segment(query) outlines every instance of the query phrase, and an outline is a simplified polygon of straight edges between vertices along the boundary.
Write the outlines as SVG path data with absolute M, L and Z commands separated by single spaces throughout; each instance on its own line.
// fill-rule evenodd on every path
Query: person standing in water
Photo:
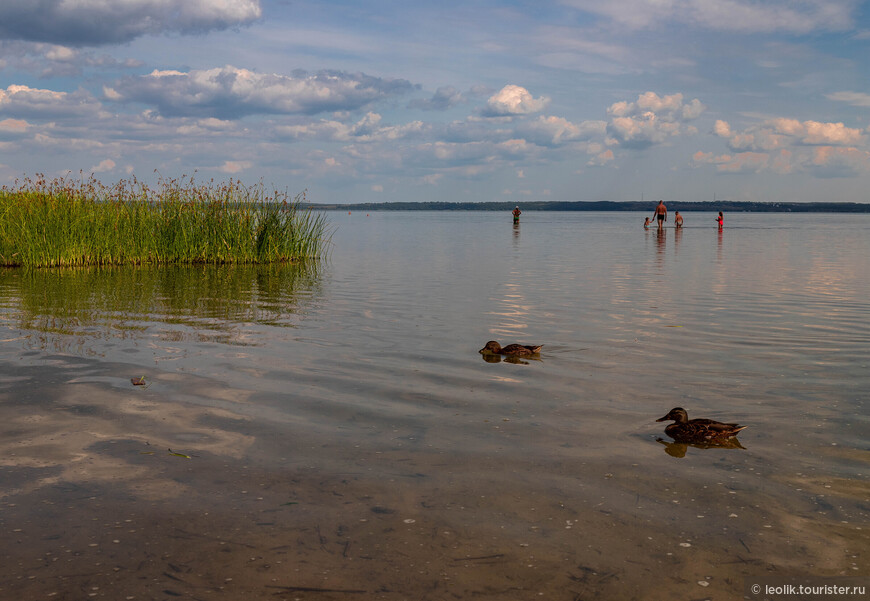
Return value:
M 683 224 L 683 218 L 680 214 L 678 210 L 675 213 L 675 227 L 677 228 L 681 228 Z
M 667 215 L 667 209 L 662 200 L 660 200 L 657 206 L 656 205 L 654 216 L 657 220 L 658 225 L 658 229 L 662 229 L 664 221 L 666 221 Z
M 514 225 L 519 223 L 519 218 L 522 212 L 517 205 L 513 211 L 512 212 Z
M 724 225 L 724 219 L 722 211 L 719 211 L 718 216 L 716 219 L 719 229 L 722 229 Z

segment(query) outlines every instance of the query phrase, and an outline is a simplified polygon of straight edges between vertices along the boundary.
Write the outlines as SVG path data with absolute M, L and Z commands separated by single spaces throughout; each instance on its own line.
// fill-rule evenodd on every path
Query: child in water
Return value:
M 719 211 L 718 217 L 716 219 L 719 228 L 722 229 L 724 224 L 724 219 L 722 211 Z
M 649 217 L 647 217 L 645 218 L 644 227 L 646 229 L 648 229 L 651 222 Z

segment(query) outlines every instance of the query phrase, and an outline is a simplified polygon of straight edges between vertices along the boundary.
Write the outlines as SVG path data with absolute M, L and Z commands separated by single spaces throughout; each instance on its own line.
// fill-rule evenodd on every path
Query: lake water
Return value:
M 870 585 L 870 443 L 870 215 L 728 214 L 720 232 L 711 213 L 686 213 L 684 230 L 643 230 L 644 214 L 526 212 L 517 228 L 507 215 L 484 212 L 331 212 L 331 256 L 317 267 L 187 267 L 0 272 L 0 572 L 0 599 L 212 599 L 415 599 L 740 599 L 754 582 L 798 582 L 801 577 L 852 579 Z M 674 444 L 654 420 L 678 405 L 697 416 L 749 425 L 730 449 Z M 477 351 L 489 340 L 545 345 L 539 359 L 489 362 Z

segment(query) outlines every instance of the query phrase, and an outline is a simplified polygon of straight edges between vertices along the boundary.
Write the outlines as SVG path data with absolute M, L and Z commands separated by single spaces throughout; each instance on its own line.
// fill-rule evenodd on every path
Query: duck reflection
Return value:
M 676 442 L 669 441 L 661 438 L 656 438 L 656 441 L 665 446 L 665 452 L 672 457 L 681 458 L 685 457 L 689 447 L 701 449 L 745 449 L 737 439 L 733 438 L 717 441 L 693 442 L 694 443 Z
M 529 365 L 529 361 L 541 361 L 541 357 L 529 356 L 522 358 L 515 356 L 504 356 L 496 354 L 481 354 L 481 356 L 486 363 L 494 363 L 505 362 L 515 364 Z

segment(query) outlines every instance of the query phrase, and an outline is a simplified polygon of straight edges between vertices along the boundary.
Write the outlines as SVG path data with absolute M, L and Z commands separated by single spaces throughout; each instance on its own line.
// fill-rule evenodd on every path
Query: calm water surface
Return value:
M 433 599 L 739 599 L 754 580 L 806 576 L 868 579 L 870 381 L 870 215 L 728 214 L 724 231 L 717 231 L 712 213 L 687 213 L 683 231 L 642 229 L 643 213 L 525 213 L 518 228 L 507 215 L 484 212 L 334 213 L 331 255 L 315 269 L 288 266 L 9 271 L 0 274 L 0 483 L 0 527 L 6 534 L 0 596 L 66 598 L 200 598 L 217 591 L 249 599 Z M 677 405 L 698 416 L 748 424 L 735 448 L 704 448 L 673 444 L 655 420 Z M 545 345 L 540 360 L 487 362 L 477 351 L 488 340 Z M 129 379 L 141 375 L 149 384 L 134 388 Z

